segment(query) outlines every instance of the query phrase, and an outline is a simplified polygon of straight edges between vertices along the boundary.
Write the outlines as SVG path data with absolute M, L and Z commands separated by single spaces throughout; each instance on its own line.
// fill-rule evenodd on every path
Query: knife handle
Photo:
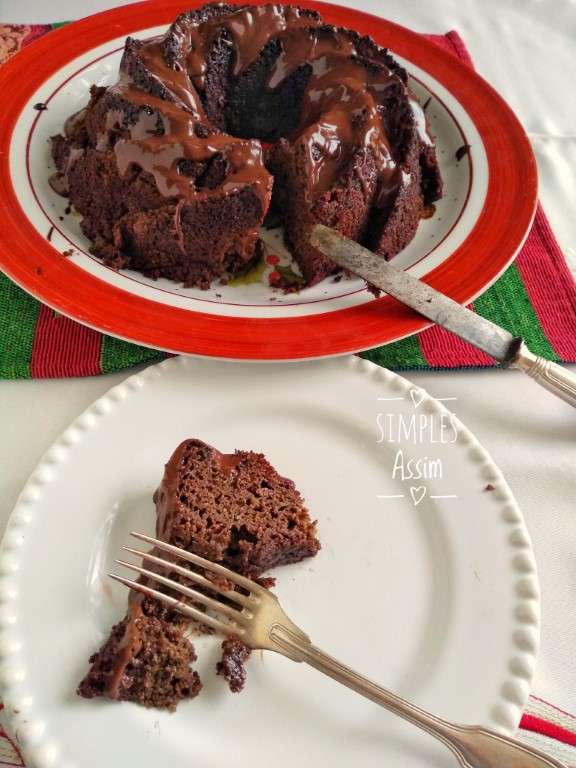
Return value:
M 534 354 L 522 343 L 517 353 L 511 362 L 510 367 L 518 368 L 524 372 L 542 386 L 576 408 L 576 375 L 569 370 L 555 363 Z

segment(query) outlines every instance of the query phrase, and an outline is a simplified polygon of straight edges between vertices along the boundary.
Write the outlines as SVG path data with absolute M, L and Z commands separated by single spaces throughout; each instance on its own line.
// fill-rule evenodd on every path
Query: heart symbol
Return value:
M 425 397 L 425 391 L 420 391 L 413 389 L 409 392 L 414 405 L 416 409 Z
M 419 486 L 417 487 L 411 487 L 410 492 L 416 507 L 424 497 L 426 493 L 426 486 Z

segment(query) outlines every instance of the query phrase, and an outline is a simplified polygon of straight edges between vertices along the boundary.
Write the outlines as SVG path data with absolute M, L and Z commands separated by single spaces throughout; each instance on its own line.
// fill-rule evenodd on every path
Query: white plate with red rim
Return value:
M 114 272 L 92 257 L 76 216 L 65 213 L 66 202 L 50 189 L 49 137 L 61 131 L 66 118 L 86 103 L 89 85 L 114 82 L 125 35 L 147 36 L 162 33 L 183 7 L 179 0 L 124 6 L 63 27 L 34 43 L 0 69 L 0 87 L 11 107 L 1 115 L 0 192 L 5 202 L 0 218 L 5 236 L 0 244 L 0 267 L 19 285 L 56 310 L 106 333 L 164 350 L 224 359 L 257 360 L 292 360 L 331 356 L 366 349 L 401 338 L 424 328 L 428 323 L 386 296 L 375 299 L 358 279 L 324 280 L 320 285 L 287 295 L 267 285 L 267 274 L 288 258 L 274 232 L 268 236 L 271 263 L 265 266 L 261 281 L 223 286 L 215 283 L 209 291 L 182 288 L 165 280 L 151 281 L 132 271 Z M 418 34 L 377 17 L 334 5 L 308 3 L 330 22 L 354 28 L 390 48 L 411 73 L 414 88 L 424 104 L 436 139 L 446 191 L 432 218 L 422 221 L 416 238 L 395 262 L 465 304 L 487 289 L 513 260 L 527 235 L 534 213 L 537 193 L 536 167 L 530 144 L 521 126 L 504 102 L 476 73 L 443 49 Z M 471 150 L 458 159 L 457 151 L 468 145 Z M 46 110 L 33 109 L 40 102 Z
M 283 365 L 225 363 L 185 357 L 171 359 L 131 377 L 98 400 L 63 433 L 31 477 L 10 520 L 0 554 L 0 680 L 5 709 L 28 764 L 37 768 L 119 768 L 124 765 L 226 768 L 232 763 L 260 768 L 301 765 L 433 767 L 450 765 L 450 754 L 428 736 L 310 668 L 271 653 L 253 653 L 244 692 L 233 695 L 214 671 L 220 642 L 213 636 L 197 642 L 204 691 L 172 714 L 103 699 L 83 700 L 74 693 L 90 657 L 125 610 L 126 590 L 106 577 L 133 529 L 154 532 L 153 494 L 170 454 L 183 438 L 198 437 L 227 453 L 237 448 L 262 451 L 282 474 L 294 479 L 317 523 L 322 549 L 315 559 L 276 570 L 276 591 L 289 615 L 309 633 L 316 644 L 391 689 L 442 716 L 514 733 L 528 696 L 538 647 L 539 601 L 535 562 L 522 516 L 506 482 L 482 446 L 452 412 L 401 377 L 352 355 L 326 360 Z

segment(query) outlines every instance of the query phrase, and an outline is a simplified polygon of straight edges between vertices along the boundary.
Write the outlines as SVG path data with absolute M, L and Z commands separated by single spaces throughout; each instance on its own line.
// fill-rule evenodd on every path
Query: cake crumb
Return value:
M 471 149 L 471 145 L 467 144 L 465 144 L 460 147 L 457 150 L 455 154 L 458 161 L 462 160 L 466 155 L 468 155 Z
M 246 679 L 246 674 L 245 663 L 251 655 L 251 650 L 235 637 L 230 637 L 222 642 L 222 659 L 216 664 L 217 674 L 223 676 L 227 683 L 231 692 L 236 693 L 241 691 L 244 687 Z

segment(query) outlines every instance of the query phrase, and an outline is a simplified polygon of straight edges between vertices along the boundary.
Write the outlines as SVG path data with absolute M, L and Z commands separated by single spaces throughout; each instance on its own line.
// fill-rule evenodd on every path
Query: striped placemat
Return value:
M 103 335 L 55 312 L 30 296 L 0 272 L 0 378 L 15 379 L 82 376 L 122 370 L 143 362 L 162 359 L 166 353 Z M 486 294 L 474 302 L 473 309 L 479 314 L 503 326 L 515 335 L 523 336 L 532 352 L 557 362 L 576 362 L 576 285 L 542 210 L 539 206 L 535 221 L 525 244 L 515 262 Z M 415 336 L 362 353 L 363 357 L 394 370 L 490 367 L 495 365 L 491 358 L 439 328 L 433 327 Z M 0 62 L 5 60 L 26 45 L 60 25 L 0 25 Z M 471 66 L 471 60 L 462 41 L 455 32 L 442 36 L 429 36 Z

